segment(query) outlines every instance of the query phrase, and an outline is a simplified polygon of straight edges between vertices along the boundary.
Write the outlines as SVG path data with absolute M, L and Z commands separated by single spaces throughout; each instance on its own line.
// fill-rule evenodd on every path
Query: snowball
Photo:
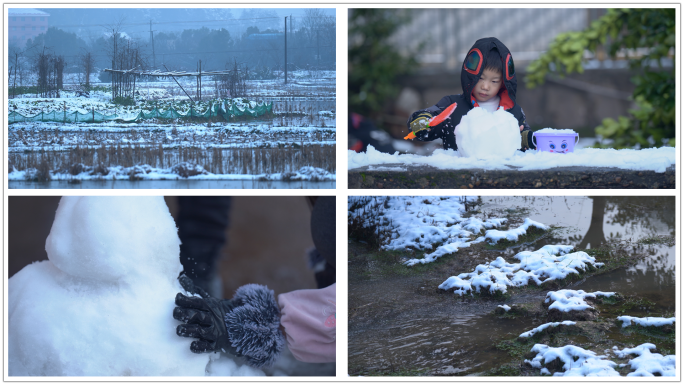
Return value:
M 492 114 L 483 108 L 475 107 L 464 116 L 455 130 L 456 145 L 461 156 L 481 159 L 500 158 L 511 158 L 521 146 L 521 139 L 518 121 L 512 114 L 500 108 Z
M 176 278 L 182 269 L 179 259 L 179 241 L 174 223 L 162 197 L 62 197 L 46 246 L 49 260 L 28 265 L 8 280 L 8 367 L 10 376 L 130 376 L 205 376 L 211 354 L 195 354 L 188 349 L 192 339 L 177 336 L 175 330 L 179 322 L 172 318 L 175 294 L 183 291 Z M 260 374 L 257 370 L 242 366 L 234 372 Z M 216 363 L 224 374 L 231 373 L 226 364 Z

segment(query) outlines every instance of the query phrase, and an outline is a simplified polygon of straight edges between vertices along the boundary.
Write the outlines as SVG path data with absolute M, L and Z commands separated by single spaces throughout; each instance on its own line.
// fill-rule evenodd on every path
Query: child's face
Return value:
M 502 73 L 494 71 L 490 69 L 485 69 L 482 74 L 472 93 L 475 98 L 478 102 L 485 102 L 497 95 L 502 85 Z

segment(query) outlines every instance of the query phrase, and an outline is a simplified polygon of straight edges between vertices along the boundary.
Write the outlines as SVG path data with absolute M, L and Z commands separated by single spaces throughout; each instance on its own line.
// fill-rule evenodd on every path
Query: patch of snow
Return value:
M 371 165 L 377 165 L 389 163 L 407 165 L 426 165 L 445 170 L 472 169 L 495 170 L 518 170 L 523 171 L 532 170 L 551 169 L 559 167 L 606 167 L 638 171 L 653 171 L 659 173 L 665 172 L 667 168 L 675 165 L 676 151 L 675 147 L 650 148 L 637 150 L 631 149 L 608 149 L 586 148 L 577 149 L 573 152 L 561 155 L 547 152 L 529 151 L 523 152 L 519 151 L 506 161 L 494 161 L 483 159 L 460 157 L 457 151 L 438 149 L 429 156 L 423 156 L 411 154 L 387 154 L 378 151 L 371 144 L 365 153 L 358 153 L 348 150 L 348 169 L 350 170 Z
M 500 305 L 496 306 L 499 307 L 503 309 L 504 309 L 504 311 L 508 312 L 511 308 L 510 306 L 503 304 L 505 305 Z
M 474 217 L 466 218 L 462 217 L 465 213 L 464 199 L 475 200 L 475 197 L 450 197 L 428 196 L 416 197 L 398 196 L 384 197 L 382 203 L 376 198 L 357 197 L 351 196 L 349 200 L 349 208 L 356 204 L 361 203 L 354 211 L 350 211 L 348 216 L 363 219 L 363 225 L 367 227 L 377 225 L 379 232 L 389 232 L 387 236 L 382 239 L 381 250 L 403 250 L 407 249 L 428 250 L 434 249 L 433 253 L 426 254 L 423 259 L 410 259 L 403 264 L 410 266 L 432 262 L 445 255 L 457 252 L 459 248 L 469 247 L 473 243 L 484 241 L 484 236 L 473 240 L 473 236 L 479 234 L 483 229 L 497 227 L 505 223 L 505 219 L 488 219 L 484 221 Z M 367 213 L 377 210 L 377 216 L 368 217 Z
M 532 226 L 544 230 L 548 230 L 549 226 L 540 223 L 532 220 L 528 218 L 526 218 L 521 226 L 517 228 L 506 230 L 508 231 L 502 231 L 494 229 L 487 231 L 485 235 L 485 239 L 489 239 L 495 245 L 499 240 L 504 239 L 511 241 L 517 241 L 519 237 L 526 234 L 530 226 Z
M 625 327 L 631 326 L 633 322 L 638 325 L 646 327 L 647 326 L 657 326 L 670 325 L 675 323 L 676 318 L 674 317 L 669 318 L 657 317 L 647 317 L 643 318 L 628 316 L 620 316 L 616 319 L 623 322 L 622 326 Z
M 613 292 L 605 292 L 597 291 L 592 293 L 588 293 L 582 290 L 576 290 L 565 289 L 561 290 L 548 292 L 544 303 L 552 303 L 549 307 L 549 309 L 557 309 L 562 312 L 578 311 L 582 311 L 586 309 L 593 308 L 583 300 L 588 297 L 594 298 L 597 296 L 601 296 L 610 297 L 616 294 Z
M 498 158 L 507 159 L 513 156 L 520 147 L 521 136 L 518 121 L 511 113 L 504 111 L 502 107 L 492 114 L 480 106 L 470 110 L 461 120 L 459 124 L 455 129 L 455 139 L 461 156 L 468 158 L 485 159 L 493 159 Z
M 639 356 L 630 360 L 628 364 L 634 371 L 626 375 L 629 376 L 652 377 L 657 373 L 661 376 L 676 376 L 676 355 L 670 355 L 664 356 L 660 354 L 651 352 L 651 350 L 656 349 L 656 345 L 649 343 L 645 343 L 633 348 L 626 348 L 618 351 L 617 347 L 613 347 L 613 351 L 618 357 L 623 358 L 633 355 Z
M 525 360 L 525 362 L 536 368 L 541 368 L 542 364 L 546 364 L 558 359 L 563 363 L 563 367 L 564 372 L 556 372 L 553 376 L 588 376 L 592 377 L 601 376 L 619 376 L 619 374 L 614 368 L 618 365 L 608 359 L 603 355 L 597 356 L 595 352 L 571 345 L 556 348 L 541 344 L 537 344 L 530 350 L 538 354 L 531 360 Z M 546 374 L 550 373 L 547 368 Z
M 529 331 L 523 333 L 519 335 L 519 337 L 523 337 L 525 338 L 530 337 L 550 327 L 556 327 L 560 325 L 573 325 L 577 323 L 573 321 L 564 321 L 562 322 L 552 322 L 543 324 Z
M 599 267 L 604 265 L 582 251 L 567 254 L 574 248 L 570 245 L 547 245 L 534 252 L 526 251 L 521 252 L 514 256 L 520 263 L 509 263 L 500 256 L 494 261 L 478 265 L 472 273 L 462 273 L 457 276 L 452 276 L 439 285 L 440 289 L 448 290 L 455 289 L 454 293 L 460 295 L 474 291 L 479 293 L 483 289 L 488 289 L 491 294 L 497 291 L 505 293 L 508 287 L 515 287 L 527 285 L 530 280 L 539 285 L 546 281 L 566 278 L 570 274 L 580 274 L 579 270 L 584 271 L 590 266 Z

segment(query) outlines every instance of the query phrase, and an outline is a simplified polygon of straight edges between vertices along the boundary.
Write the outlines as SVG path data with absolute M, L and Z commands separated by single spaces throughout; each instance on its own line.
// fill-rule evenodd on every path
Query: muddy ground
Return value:
M 494 375 L 498 376 L 539 375 L 539 369 L 533 369 L 523 361 L 536 355 L 528 353 L 534 344 L 541 343 L 556 347 L 571 344 L 595 351 L 600 355 L 615 346 L 621 349 L 649 342 L 656 344 L 662 354 L 674 354 L 674 330 L 629 328 L 623 329 L 614 319 L 621 314 L 636 316 L 675 316 L 674 292 L 646 291 L 638 295 L 626 294 L 619 299 L 595 304 L 598 311 L 593 321 L 577 321 L 576 326 L 556 328 L 527 340 L 518 340 L 518 335 L 550 321 L 557 321 L 542 304 L 548 291 L 562 288 L 581 289 L 586 282 L 616 273 L 644 258 L 655 254 L 647 242 L 673 243 L 675 238 L 667 237 L 638 242 L 621 240 L 586 251 L 599 260 L 607 263 L 605 267 L 547 287 L 529 287 L 510 289 L 507 294 L 494 297 L 488 295 L 460 296 L 437 288 L 447 277 L 474 270 L 476 266 L 501 256 L 508 258 L 521 250 L 538 249 L 545 244 L 561 244 L 563 228 L 557 228 L 548 233 L 536 233 L 519 244 L 508 244 L 514 248 L 499 250 L 485 244 L 477 244 L 429 264 L 407 268 L 400 261 L 417 256 L 408 252 L 387 252 L 353 238 L 349 240 L 349 375 Z M 515 308 L 507 313 L 497 307 L 503 303 Z M 627 360 L 608 355 L 610 359 L 622 364 Z M 551 363 L 548 367 L 553 373 L 561 368 Z M 622 368 L 622 376 L 629 372 L 629 368 Z

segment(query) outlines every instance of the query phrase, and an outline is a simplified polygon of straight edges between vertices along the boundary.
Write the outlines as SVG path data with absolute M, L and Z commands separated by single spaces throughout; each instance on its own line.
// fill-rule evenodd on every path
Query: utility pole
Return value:
M 152 28 L 152 22 L 150 19 L 150 41 L 152 46 L 153 56 L 153 68 L 156 69 L 156 58 L 154 44 L 153 32 L 151 28 Z
M 285 24 L 284 29 L 285 27 L 284 40 L 285 45 L 284 52 L 284 58 L 285 62 L 284 66 L 285 84 L 287 84 L 287 20 L 288 16 L 285 16 Z
M 320 53 L 319 36 L 319 29 L 316 30 L 317 38 L 317 64 L 319 70 L 320 68 Z

